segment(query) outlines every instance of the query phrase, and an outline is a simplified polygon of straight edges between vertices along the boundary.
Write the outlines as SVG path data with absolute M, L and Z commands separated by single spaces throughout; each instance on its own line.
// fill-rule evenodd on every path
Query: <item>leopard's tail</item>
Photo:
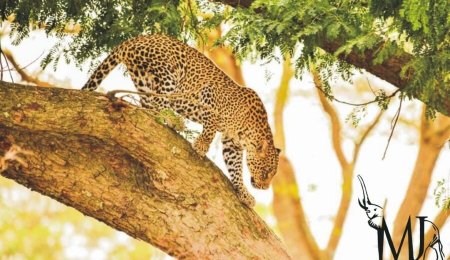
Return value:
M 94 72 L 90 77 L 86 84 L 82 87 L 82 91 L 83 90 L 93 91 L 96 90 L 105 77 L 118 65 L 119 61 L 119 54 L 117 50 L 117 49 L 112 52 L 112 53 L 108 55 L 104 61 L 96 68 Z

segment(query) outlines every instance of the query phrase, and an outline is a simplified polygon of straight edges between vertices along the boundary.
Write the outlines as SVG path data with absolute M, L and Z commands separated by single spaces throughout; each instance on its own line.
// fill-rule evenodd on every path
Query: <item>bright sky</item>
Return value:
M 313 232 L 320 246 L 325 246 L 332 226 L 333 217 L 337 210 L 341 192 L 341 174 L 339 165 L 332 149 L 330 137 L 330 124 L 328 118 L 323 112 L 313 87 L 311 77 L 305 76 L 302 81 L 296 80 L 291 81 L 291 95 L 284 114 L 287 145 L 286 152 L 294 166 L 301 193 L 303 205 Z M 417 152 L 417 131 L 399 123 L 396 129 L 385 160 L 381 160 L 390 129 L 390 121 L 397 108 L 396 101 L 390 107 L 383 119 L 361 149 L 360 157 L 355 173 L 363 176 L 372 202 L 382 205 L 386 199 L 387 224 L 392 228 L 393 219 L 405 193 L 414 164 Z M 354 193 L 340 244 L 336 253 L 336 259 L 377 259 L 376 231 L 368 226 L 365 212 L 358 206 L 357 197 L 362 195 L 360 187 L 355 174 Z M 269 113 L 273 113 L 274 96 L 281 74 L 281 65 L 274 62 L 264 65 L 260 62 L 255 64 L 244 62 L 243 69 L 245 80 L 248 86 L 256 90 L 262 98 Z M 18 62 L 25 66 L 51 47 L 52 40 L 46 39 L 42 33 L 35 33 L 19 46 L 11 46 L 7 38 L 2 40 L 2 46 L 12 50 Z M 450 179 L 450 147 L 446 146 L 441 153 L 435 168 L 430 191 L 421 214 L 427 216 L 432 220 L 438 211 L 434 203 L 433 189 L 437 181 L 445 178 Z M 51 75 L 67 83 L 63 87 L 80 88 L 87 81 L 88 75 L 86 71 L 82 72 L 70 65 L 61 64 L 55 73 L 49 68 L 47 73 L 43 73 L 41 79 L 52 81 L 47 75 Z M 101 85 L 106 89 L 133 89 L 133 83 L 119 70 L 115 70 Z M 372 99 L 370 95 L 356 93 L 355 88 L 350 85 L 342 88 L 335 93 L 339 98 L 355 102 L 360 102 Z M 420 113 L 420 101 L 405 101 L 402 116 L 416 119 Z M 247 175 L 247 186 L 261 204 L 270 204 L 272 197 L 271 190 L 265 191 L 252 189 Z M 220 151 L 220 144 L 214 142 L 208 154 L 221 168 L 225 170 Z M 440 229 L 445 254 L 450 255 L 450 224 Z M 350 123 L 343 123 L 352 108 L 344 105 L 337 105 L 345 130 L 351 133 L 355 131 Z M 393 88 L 379 80 L 369 77 L 374 88 L 385 88 L 389 94 Z M 376 105 L 368 110 L 367 115 L 361 124 L 375 116 L 377 111 Z M 101 259 L 101 251 L 94 254 L 80 256 L 80 258 Z M 345 144 L 345 151 L 349 157 L 353 143 L 348 139 Z M 31 72 L 40 70 L 37 62 L 26 69 Z M 272 74 L 268 82 L 264 75 Z M 268 222 L 274 224 L 274 219 L 269 217 Z

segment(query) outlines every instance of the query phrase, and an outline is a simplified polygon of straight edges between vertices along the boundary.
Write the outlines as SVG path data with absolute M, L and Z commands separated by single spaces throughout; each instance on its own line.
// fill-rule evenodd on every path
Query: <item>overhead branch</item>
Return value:
M 368 49 L 361 53 L 353 49 L 349 54 L 343 53 L 336 57 L 341 60 L 358 68 L 364 69 L 370 73 L 390 83 L 401 90 L 407 87 L 410 79 L 402 77 L 401 74 L 402 68 L 406 66 L 414 57 L 414 56 L 406 52 L 399 51 L 397 55 L 389 57 L 380 64 L 374 64 L 373 60 L 378 49 L 386 43 L 382 42 L 372 48 Z M 326 34 L 317 35 L 318 37 L 317 47 L 322 49 L 330 54 L 334 54 L 340 47 L 344 45 L 346 41 L 345 39 L 337 40 L 329 40 Z M 446 93 L 435 93 L 439 95 L 435 100 L 439 100 L 441 104 L 435 108 L 441 113 L 450 117 L 450 92 Z M 215 0 L 216 2 L 220 2 L 235 7 L 248 8 L 255 0 L 238 1 L 232 0 Z M 422 101 L 424 99 L 420 96 L 414 97 Z
M 0 157 L 7 157 L 8 163 L 1 174 L 33 190 L 57 200 L 132 236 L 157 246 L 172 256 L 189 259 L 226 258 L 289 259 L 289 257 L 280 241 L 254 211 L 244 206 L 236 196 L 229 181 L 213 163 L 205 158 L 199 158 L 188 142 L 173 131 L 160 124 L 146 110 L 111 103 L 105 96 L 96 93 L 54 88 L 43 88 L 0 82 Z M 8 152 L 14 146 L 27 154 Z

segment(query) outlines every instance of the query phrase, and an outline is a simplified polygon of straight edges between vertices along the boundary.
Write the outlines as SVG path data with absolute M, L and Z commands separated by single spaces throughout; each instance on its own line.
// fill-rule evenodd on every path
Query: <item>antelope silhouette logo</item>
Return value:
M 378 244 L 378 250 L 379 260 L 382 260 L 384 243 L 384 236 L 385 234 L 391 252 L 394 259 L 399 259 L 399 257 L 405 237 L 408 236 L 408 254 L 410 260 L 417 260 L 422 259 L 424 260 L 429 250 L 431 250 L 429 259 L 440 260 L 444 260 L 443 246 L 440 239 L 439 230 L 435 224 L 430 221 L 426 220 L 427 216 L 416 216 L 420 227 L 419 234 L 420 232 L 420 239 L 418 256 L 414 258 L 412 235 L 411 221 L 409 217 L 397 251 L 395 248 L 389 230 L 387 227 L 383 214 L 383 208 L 377 204 L 373 204 L 370 200 L 368 194 L 364 181 L 359 174 L 358 177 L 363 193 L 362 201 L 358 199 L 359 206 L 364 209 L 369 220 L 368 221 L 369 226 L 377 230 Z M 432 238 L 425 242 L 425 230 L 429 229 L 434 232 Z

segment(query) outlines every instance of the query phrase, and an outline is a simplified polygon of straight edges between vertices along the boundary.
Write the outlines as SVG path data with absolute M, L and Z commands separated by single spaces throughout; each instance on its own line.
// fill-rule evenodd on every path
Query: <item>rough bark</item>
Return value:
M 401 89 L 405 88 L 408 84 L 409 78 L 402 78 L 400 74 L 402 68 L 414 57 L 411 54 L 404 52 L 396 56 L 390 57 L 380 64 L 373 64 L 374 55 L 376 51 L 383 43 L 380 43 L 379 45 L 360 53 L 353 51 L 346 55 L 344 54 L 338 55 L 338 58 L 350 64 L 363 69 Z M 317 46 L 329 53 L 333 54 L 345 43 L 345 39 L 330 41 L 324 34 L 320 36 L 321 41 L 317 42 Z M 438 94 L 439 96 L 435 98 L 440 104 L 434 108 L 444 115 L 450 116 L 450 93 L 446 93 L 444 94 Z M 215 0 L 216 2 L 220 2 L 235 7 L 248 8 L 255 0 L 238 1 L 234 0 Z M 423 97 L 417 96 L 415 98 L 423 101 Z
M 0 174 L 34 190 L 57 200 L 132 236 L 150 243 L 175 257 L 194 259 L 225 258 L 280 259 L 289 258 L 281 242 L 254 211 L 242 205 L 234 193 L 228 180 L 214 164 L 205 158 L 199 158 L 191 148 L 189 143 L 173 131 L 155 121 L 149 112 L 135 107 L 123 106 L 111 102 L 101 94 L 67 89 L 43 88 L 0 82 L 0 153 L 4 153 L 13 144 L 33 153 L 22 157 L 24 164 L 9 161 L 9 167 Z

